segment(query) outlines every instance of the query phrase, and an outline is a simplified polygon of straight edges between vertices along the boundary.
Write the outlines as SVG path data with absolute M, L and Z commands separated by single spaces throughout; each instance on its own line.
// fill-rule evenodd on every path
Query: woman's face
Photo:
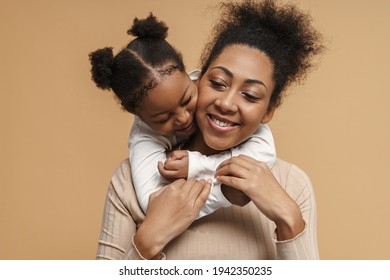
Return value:
M 156 132 L 162 135 L 175 135 L 180 137 L 187 138 L 196 131 L 196 124 L 194 116 L 197 100 L 197 87 L 185 72 L 176 71 L 171 75 L 163 76 L 156 86 L 150 91 L 145 99 L 136 110 L 135 113 L 137 115 Z
M 198 88 L 199 93 L 197 106 L 196 119 L 204 140 L 207 145 L 211 148 L 218 151 L 229 149 L 240 144 L 251 136 L 261 123 L 264 124 L 270 121 L 273 115 L 273 110 L 267 110 L 274 87 L 273 76 L 273 66 L 269 58 L 263 53 L 256 49 L 241 45 L 232 45 L 225 48 L 222 52 L 211 64 L 200 80 Z

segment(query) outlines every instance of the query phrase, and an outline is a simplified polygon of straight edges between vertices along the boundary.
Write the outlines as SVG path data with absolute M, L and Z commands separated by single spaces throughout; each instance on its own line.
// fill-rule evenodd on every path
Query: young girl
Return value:
M 190 177 L 213 179 L 216 168 L 222 161 L 239 154 L 244 154 L 267 163 L 271 167 L 275 161 L 276 157 L 272 134 L 266 125 L 259 126 L 254 135 L 241 145 L 219 154 L 207 157 L 197 152 L 177 151 L 171 154 L 172 160 L 167 160 L 166 152 L 172 150 L 186 141 L 197 131 L 197 125 L 194 117 L 198 95 L 196 84 L 191 80 L 197 80 L 198 72 L 187 74 L 181 55 L 165 40 L 168 28 L 165 23 L 158 21 L 152 14 L 144 20 L 135 19 L 133 25 L 128 33 L 136 37 L 114 57 L 112 48 L 99 49 L 90 54 L 92 78 L 98 87 L 114 91 L 124 109 L 135 115 L 129 139 L 130 154 L 129 158 L 132 168 L 132 177 L 138 200 L 142 209 L 146 214 L 150 194 L 168 183 L 167 179 L 185 178 Z M 221 191 L 221 185 L 214 180 L 212 190 L 205 204 L 198 217 L 207 215 L 222 207 L 227 207 L 232 204 L 244 204 L 240 202 L 227 200 Z M 223 129 L 228 130 L 230 124 L 221 120 L 216 123 Z M 165 177 L 160 175 L 159 170 Z

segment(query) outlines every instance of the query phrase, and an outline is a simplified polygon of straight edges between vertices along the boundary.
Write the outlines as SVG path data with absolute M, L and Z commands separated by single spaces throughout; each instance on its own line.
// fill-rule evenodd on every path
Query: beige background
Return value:
M 145 17 L 151 10 L 170 27 L 169 41 L 183 52 L 188 69 L 196 67 L 201 50 L 208 36 L 213 18 L 210 7 L 219 1 L 202 0 L 180 1 L 121 0 L 104 1 L 0 0 L 0 7 L 0 126 L 0 259 L 94 259 L 107 185 L 115 168 L 127 155 L 127 138 L 132 121 L 131 115 L 122 111 L 111 95 L 96 88 L 90 79 L 88 53 L 98 48 L 112 45 L 116 52 L 129 41 L 126 31 L 135 16 Z M 276 140 L 279 157 L 296 164 L 305 170 L 313 180 L 318 202 L 318 233 L 320 253 L 322 259 L 390 259 L 389 217 L 390 177 L 390 85 L 389 81 L 390 49 L 390 4 L 387 0 L 362 1 L 342 1 L 302 0 L 297 2 L 304 9 L 309 10 L 328 41 L 329 50 L 318 69 L 310 75 L 305 84 L 291 90 L 291 94 L 277 112 L 271 125 Z

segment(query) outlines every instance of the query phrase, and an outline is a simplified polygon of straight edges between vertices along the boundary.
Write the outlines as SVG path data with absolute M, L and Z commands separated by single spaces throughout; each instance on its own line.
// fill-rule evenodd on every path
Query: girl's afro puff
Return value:
M 164 39 L 167 37 L 168 33 L 168 28 L 164 22 L 160 21 L 158 21 L 156 17 L 151 13 L 150 14 L 147 18 L 141 20 L 137 18 L 134 19 L 133 26 L 126 32 L 130 35 L 132 35 L 136 37 L 146 39 L 144 38 L 149 38 Z
M 113 48 L 107 47 L 106 48 L 100 49 L 96 51 L 89 54 L 89 57 L 92 67 L 91 71 L 93 80 L 99 88 L 104 89 L 111 89 L 112 66 L 114 62 L 114 57 L 112 49 Z

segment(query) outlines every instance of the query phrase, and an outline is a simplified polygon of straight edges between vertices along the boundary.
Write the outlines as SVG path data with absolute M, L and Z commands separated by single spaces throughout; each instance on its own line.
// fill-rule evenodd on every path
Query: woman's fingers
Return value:
M 244 155 L 239 155 L 226 160 L 221 163 L 217 168 L 217 170 L 225 166 L 233 164 L 239 165 L 249 170 L 252 166 L 258 162 L 252 158 Z
M 231 174 L 229 175 L 235 176 L 242 177 L 250 173 L 247 171 L 254 172 L 262 172 L 263 168 L 267 168 L 267 165 L 263 162 L 258 161 L 250 157 L 243 155 L 239 156 L 233 157 L 221 163 L 217 168 L 216 172 L 216 176 L 225 175 Z
M 220 176 L 234 176 L 240 178 L 244 178 L 248 175 L 248 171 L 249 171 L 248 167 L 243 166 L 234 162 L 230 162 L 230 163 L 222 165 L 216 170 L 215 176 L 218 180 Z
M 221 184 L 229 186 L 241 191 L 245 192 L 246 191 L 246 187 L 245 186 L 246 181 L 245 179 L 232 176 L 226 176 L 222 175 L 217 177 L 218 180 Z
M 224 162 L 218 167 L 216 171 L 215 176 L 220 183 L 234 188 L 241 191 L 246 192 L 245 184 L 247 178 L 251 176 L 250 167 L 248 161 L 244 158 L 240 158 L 234 157 Z
M 269 170 L 268 166 L 263 162 L 258 161 L 251 158 L 247 156 L 240 155 L 240 156 L 230 158 L 222 163 L 217 169 L 215 175 L 218 181 L 226 185 L 242 191 L 249 196 L 249 192 L 253 193 L 253 189 L 257 188 L 263 180 L 262 178 L 266 178 Z
M 201 203 L 203 207 L 203 205 L 207 198 L 210 191 L 211 187 L 210 183 L 202 179 L 203 180 L 195 181 L 191 181 L 191 184 L 189 184 L 189 189 L 188 196 L 189 194 L 189 199 L 194 201 L 194 205 L 196 202 L 197 204 Z M 206 197 L 205 195 L 206 192 Z
M 163 215 L 161 211 L 162 207 L 156 205 L 165 205 L 164 209 L 169 211 L 169 207 L 171 209 L 173 216 L 178 216 L 183 215 L 183 216 L 191 219 L 195 219 L 206 201 L 211 189 L 211 184 L 203 179 L 198 181 L 194 179 L 187 180 L 183 179 L 179 179 L 164 187 L 151 195 L 149 205 L 148 211 L 151 216 L 151 209 L 156 208 L 153 210 L 160 209 L 160 214 Z
M 210 193 L 211 189 L 211 185 L 210 183 L 205 181 L 205 182 L 202 188 L 200 193 L 198 195 L 194 205 L 197 210 L 197 211 L 199 215 L 199 212 L 204 205 Z

